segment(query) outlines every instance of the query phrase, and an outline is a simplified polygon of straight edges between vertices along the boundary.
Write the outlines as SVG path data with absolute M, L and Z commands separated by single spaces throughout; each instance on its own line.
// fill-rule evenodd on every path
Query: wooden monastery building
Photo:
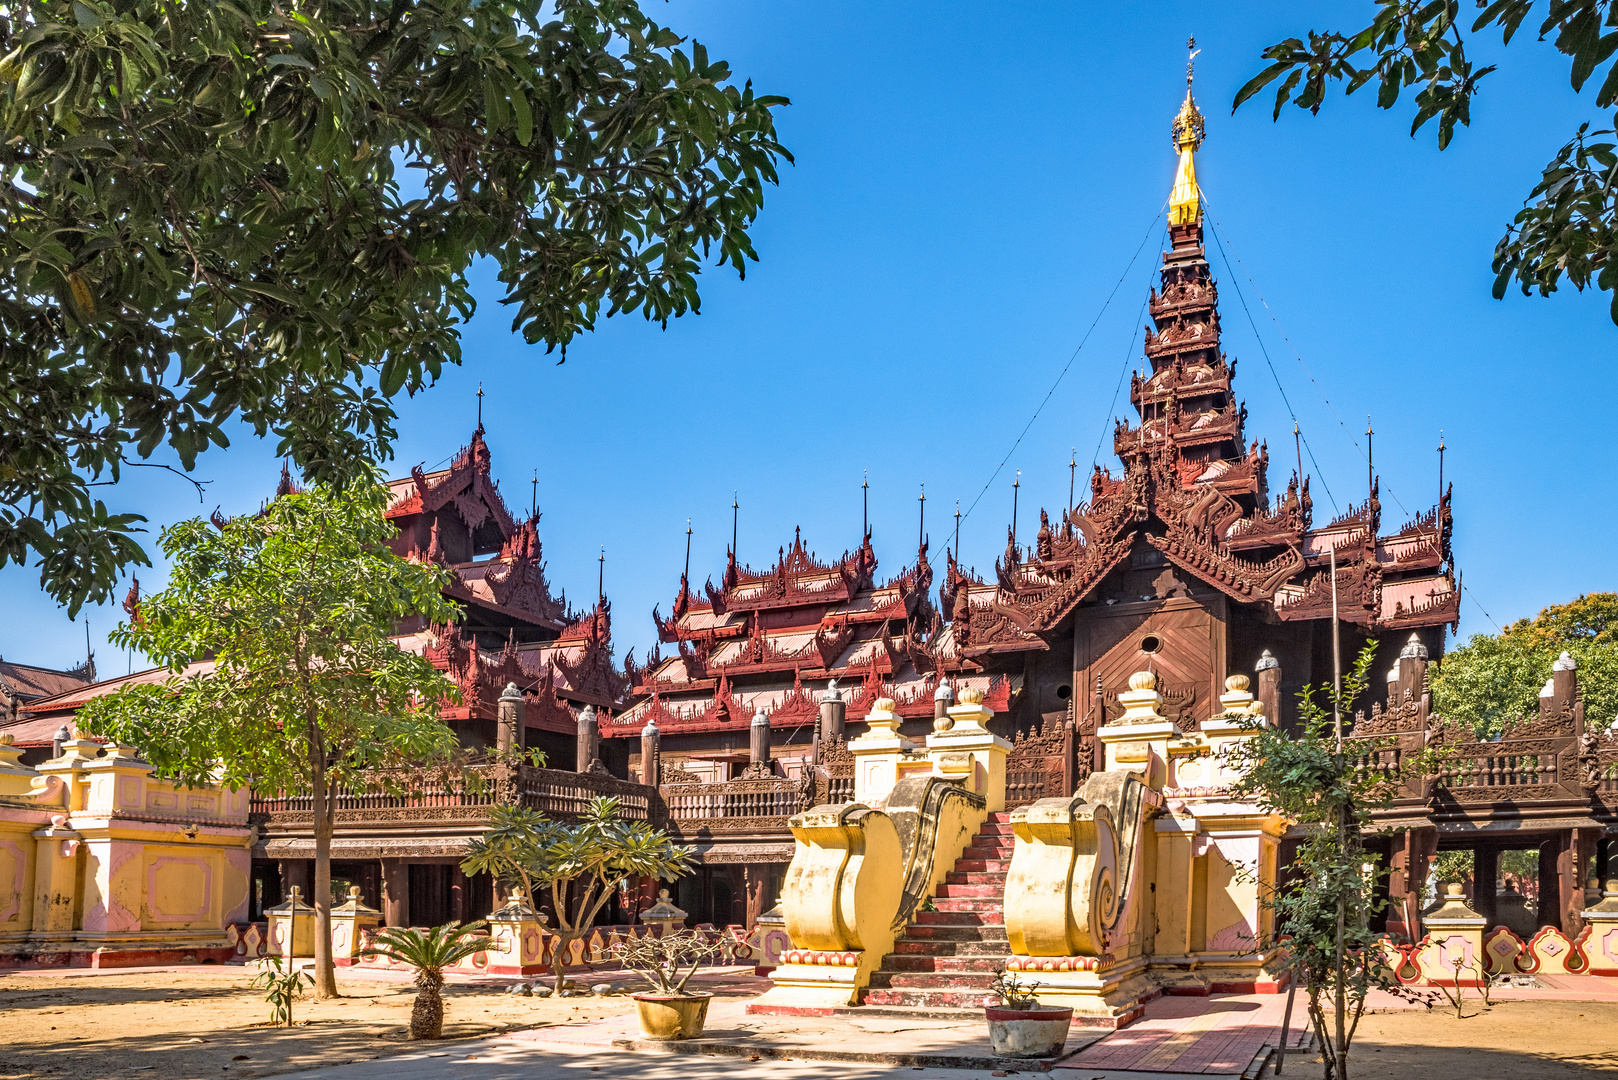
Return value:
M 798 529 L 765 567 L 744 565 L 733 538 L 717 582 L 692 587 L 689 549 L 668 615 L 653 611 L 658 644 L 643 663 L 614 663 L 610 603 L 600 589 L 589 610 L 573 612 L 547 581 L 536 516 L 519 521 L 499 495 L 481 425 L 446 470 L 412 473 L 390 483 L 398 554 L 450 567 L 458 624 L 400 626 L 399 646 L 426 654 L 461 686 L 464 701 L 444 714 L 466 747 L 486 753 L 495 797 L 567 815 L 598 794 L 618 794 L 627 814 L 667 827 L 694 848 L 699 868 L 672 888 L 693 922 L 751 924 L 775 902 L 794 847 L 787 819 L 814 805 L 848 801 L 854 788 L 848 740 L 877 701 L 888 701 L 917 741 L 965 688 L 983 692 L 995 733 L 1009 739 L 1008 806 L 1072 794 L 1102 759 L 1096 729 L 1118 715 L 1132 673 L 1154 671 L 1165 714 L 1187 731 L 1220 713 L 1229 676 L 1249 678 L 1268 718 L 1295 724 L 1297 690 L 1332 679 L 1334 597 L 1345 663 L 1368 639 L 1379 641 L 1378 679 L 1353 736 L 1394 735 L 1407 750 L 1441 739 L 1461 749 L 1463 766 L 1409 788 L 1386 821 L 1409 829 L 1380 843 L 1393 869 L 1391 929 L 1414 934 L 1431 860 L 1446 847 L 1476 851 L 1480 876 L 1503 844 L 1537 845 L 1541 853 L 1539 919 L 1574 920 L 1587 875 L 1606 871 L 1618 786 L 1600 771 L 1618 760 L 1618 742 L 1586 730 L 1572 669 L 1553 676 L 1541 714 L 1509 732 L 1504 748 L 1446 728 L 1430 711 L 1425 682 L 1460 614 L 1449 492 L 1406 522 L 1386 519 L 1375 472 L 1368 470 L 1364 502 L 1322 520 L 1300 467 L 1273 485 L 1267 444 L 1251 436 L 1222 339 L 1218 287 L 1208 263 L 1194 157 L 1204 126 L 1189 94 L 1172 130 L 1180 158 L 1142 369 L 1130 385 L 1134 420 L 1116 425 L 1113 464 L 1095 469 L 1081 503 L 1041 510 L 1032 542 L 1019 539 L 1014 521 L 991 579 L 972 574 L 950 550 L 936 579 L 924 534 L 910 563 L 883 576 L 868 526 L 838 558 L 818 558 Z M 398 797 L 356 791 L 340 805 L 333 879 L 358 885 L 392 925 L 482 916 L 493 902 L 491 883 L 462 876 L 457 857 L 485 822 L 490 796 L 451 787 Z M 254 915 L 295 881 L 308 888 L 313 845 L 307 799 L 254 793 Z M 87 690 L 20 704 L 21 723 L 59 724 Z

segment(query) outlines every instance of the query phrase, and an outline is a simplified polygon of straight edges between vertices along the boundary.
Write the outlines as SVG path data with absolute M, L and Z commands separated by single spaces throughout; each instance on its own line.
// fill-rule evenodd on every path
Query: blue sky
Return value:
M 1084 474 L 1129 399 L 1113 395 L 1121 373 L 1141 363 L 1139 329 L 1162 242 L 1159 213 L 1174 173 L 1169 127 L 1184 90 L 1185 36 L 1198 37 L 1197 96 L 1209 120 L 1198 172 L 1234 272 L 1211 250 L 1250 438 L 1269 439 L 1273 486 L 1286 484 L 1294 413 L 1314 452 L 1316 521 L 1365 496 L 1364 428 L 1370 414 L 1388 529 L 1434 502 L 1440 428 L 1455 489 L 1456 553 L 1464 574 L 1463 637 L 1591 590 L 1614 589 L 1611 410 L 1617 337 L 1602 294 L 1492 300 L 1489 258 L 1496 239 L 1547 161 L 1583 119 L 1603 119 L 1568 88 L 1563 58 L 1525 33 L 1508 51 L 1480 41 L 1474 51 L 1504 60 L 1474 106 L 1474 124 L 1440 155 L 1429 130 L 1409 138 L 1410 108 L 1377 111 L 1370 91 L 1274 122 L 1261 101 L 1231 117 L 1229 103 L 1270 42 L 1309 29 L 1358 27 L 1370 4 L 909 4 L 681 1 L 647 8 L 765 91 L 791 97 L 778 126 L 797 159 L 768 197 L 746 282 L 717 269 L 705 276 L 702 313 L 657 329 L 637 316 L 616 318 L 570 348 L 565 366 L 512 335 L 491 274 L 481 274 L 483 306 L 466 333 L 466 363 L 419 398 L 402 402 L 394 474 L 441 463 L 470 437 L 479 382 L 496 473 L 513 508 L 526 511 L 536 467 L 550 579 L 580 601 L 592 596 L 602 544 L 619 652 L 655 641 L 649 611 L 674 596 L 690 517 L 695 580 L 722 570 L 733 491 L 739 491 L 741 558 L 765 565 L 797 526 L 822 556 L 858 543 L 861 474 L 868 469 L 875 542 L 884 575 L 913 558 L 922 483 L 936 566 L 950 537 L 955 499 L 975 508 L 961 526 L 966 562 L 988 572 L 1004 543 L 1014 471 L 1022 470 L 1022 526 L 1066 501 L 1070 446 Z M 156 528 L 199 512 L 251 510 L 274 488 L 272 448 L 245 434 L 199 461 L 205 501 L 180 480 L 146 469 L 104 494 L 115 509 L 143 511 Z M 84 630 L 40 594 L 34 569 L 0 570 L 0 656 L 54 666 L 83 658 Z M 115 603 L 87 612 L 103 675 L 128 662 L 104 640 L 122 614 Z M 997 477 L 990 478 L 1069 361 L 1072 365 Z

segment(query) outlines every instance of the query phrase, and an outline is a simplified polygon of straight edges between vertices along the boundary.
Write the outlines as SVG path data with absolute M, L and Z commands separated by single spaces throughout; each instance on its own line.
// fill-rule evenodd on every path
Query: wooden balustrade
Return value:
M 1440 786 L 1475 788 L 1553 785 L 1558 782 L 1555 755 L 1533 753 L 1479 752 L 1467 747 L 1463 756 L 1446 761 L 1440 772 Z
M 335 812 L 344 817 L 376 811 L 432 811 L 450 808 L 475 808 L 506 804 L 522 805 L 555 817 L 578 817 L 586 811 L 594 798 L 606 796 L 618 798 L 620 815 L 626 820 L 661 824 L 665 815 L 654 788 L 608 776 L 532 767 L 485 764 L 450 773 L 394 774 L 371 785 L 342 790 L 337 794 Z M 312 795 L 254 794 L 250 811 L 274 822 L 313 814 Z
M 785 778 L 738 779 L 719 783 L 687 783 L 666 785 L 659 791 L 672 824 L 724 820 L 735 822 L 756 821 L 761 828 L 784 828 L 784 819 L 808 809 L 809 791 L 801 780 Z

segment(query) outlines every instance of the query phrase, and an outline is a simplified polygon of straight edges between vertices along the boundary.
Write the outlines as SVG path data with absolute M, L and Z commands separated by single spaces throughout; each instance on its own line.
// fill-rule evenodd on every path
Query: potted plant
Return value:
M 1039 983 L 1020 983 L 1011 972 L 1001 970 L 995 977 L 989 988 L 1000 1004 L 984 1006 L 994 1053 L 999 1056 L 1025 1058 L 1054 1058 L 1061 1054 L 1070 1028 L 1073 1008 L 1041 1005 L 1035 994 Z
M 651 992 L 634 994 L 641 1032 L 648 1038 L 663 1040 L 698 1038 L 703 1032 L 711 993 L 685 989 L 697 966 L 721 952 L 722 939 L 690 930 L 678 930 L 661 934 L 627 939 L 614 944 L 609 951 L 612 957 L 651 983 Z
M 491 942 L 484 932 L 485 925 L 481 920 L 464 925 L 453 922 L 429 929 L 388 927 L 377 931 L 371 946 L 363 949 L 361 954 L 380 956 L 414 968 L 417 993 L 412 1009 L 409 1025 L 409 1038 L 431 1040 L 441 1038 L 444 1016 L 441 989 L 445 982 L 444 971 L 466 957 L 490 948 Z

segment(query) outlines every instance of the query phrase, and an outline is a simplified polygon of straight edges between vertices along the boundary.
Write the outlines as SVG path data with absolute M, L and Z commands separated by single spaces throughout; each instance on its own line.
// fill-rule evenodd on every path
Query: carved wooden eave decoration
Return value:
M 413 490 L 396 501 L 385 513 L 388 518 L 397 518 L 437 511 L 453 503 L 458 514 L 469 527 L 475 529 L 492 518 L 503 536 L 509 538 L 518 527 L 490 475 L 491 457 L 480 426 L 474 433 L 471 442 L 457 453 L 448 469 L 428 474 L 418 466 L 412 468 Z

